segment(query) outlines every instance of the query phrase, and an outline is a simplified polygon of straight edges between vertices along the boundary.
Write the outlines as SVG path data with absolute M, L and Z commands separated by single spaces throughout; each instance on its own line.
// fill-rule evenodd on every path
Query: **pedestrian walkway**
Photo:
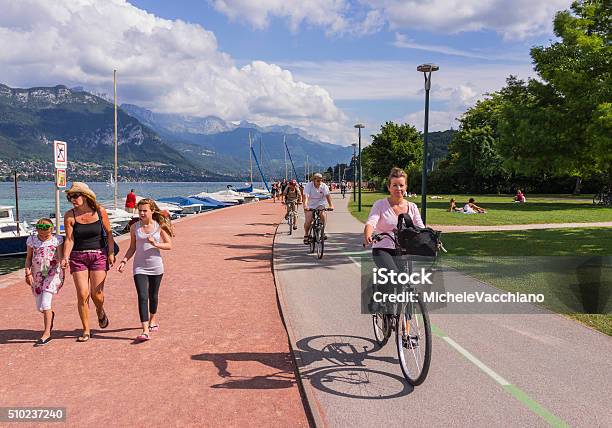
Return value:
M 75 343 L 80 327 L 73 282 L 70 278 L 54 302 L 56 317 L 52 341 L 46 347 L 34 348 L 33 344 L 40 334 L 42 323 L 22 274 L 0 289 L 0 394 L 2 406 L 62 406 L 67 408 L 68 426 L 302 426 L 308 425 L 295 377 L 286 334 L 279 314 L 271 268 L 272 242 L 276 225 L 283 215 L 283 205 L 269 202 L 259 202 L 186 218 L 177 224 L 173 251 L 163 253 L 166 269 L 160 292 L 159 319 L 161 328 L 148 343 L 135 344 L 133 339 L 140 331 L 136 295 L 129 262 L 124 275 L 112 270 L 106 285 L 106 309 L 111 323 L 106 330 L 93 329 L 94 336 L 88 343 Z M 130 242 L 123 240 L 121 246 L 123 255 Z M 95 312 L 91 304 L 91 318 L 95 325 Z
M 612 338 L 559 315 L 534 307 L 530 313 L 431 313 L 431 320 L 434 326 L 433 355 L 429 374 L 424 384 L 413 389 L 407 385 L 401 373 L 393 340 L 381 349 L 375 344 L 370 315 L 360 314 L 360 292 L 361 257 L 369 257 L 370 251 L 361 248 L 363 225 L 348 212 L 347 201 L 334 195 L 335 210 L 329 216 L 325 256 L 318 261 L 301 242 L 301 234 L 287 236 L 286 225 L 280 225 L 275 241 L 274 267 L 281 306 L 308 401 L 317 425 L 334 427 L 477 426 L 505 427 L 510 426 L 612 426 L 612 416 L 609 411 L 610 383 L 605 380 L 612 377 Z M 444 281 L 448 291 L 474 290 L 493 293 L 500 291 L 455 271 L 449 271 L 452 281 Z

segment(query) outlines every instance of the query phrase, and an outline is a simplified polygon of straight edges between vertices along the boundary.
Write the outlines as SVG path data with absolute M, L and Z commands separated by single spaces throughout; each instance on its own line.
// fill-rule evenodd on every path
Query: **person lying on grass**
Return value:
M 470 198 L 467 204 L 464 206 L 463 211 L 464 214 L 485 213 L 486 213 L 486 210 L 476 205 L 475 200 L 474 198 Z

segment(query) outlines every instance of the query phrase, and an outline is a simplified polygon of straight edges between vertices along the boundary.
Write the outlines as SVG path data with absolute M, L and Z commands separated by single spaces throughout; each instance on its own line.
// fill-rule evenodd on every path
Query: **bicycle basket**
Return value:
M 400 214 L 398 217 L 397 232 L 398 241 L 402 254 L 409 255 L 415 255 L 429 257 L 437 257 L 441 244 L 440 238 L 441 232 L 428 228 L 419 228 L 414 225 L 409 215 Z

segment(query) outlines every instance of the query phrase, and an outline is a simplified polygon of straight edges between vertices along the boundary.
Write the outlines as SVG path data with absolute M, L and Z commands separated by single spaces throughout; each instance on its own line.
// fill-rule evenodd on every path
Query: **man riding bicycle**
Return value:
M 302 199 L 300 190 L 297 185 L 297 181 L 294 179 L 289 182 L 289 183 L 283 192 L 283 195 L 287 210 L 286 212 L 285 219 L 288 219 L 291 212 L 293 212 L 297 215 L 297 204 L 301 203 Z M 293 224 L 293 229 L 296 230 L 297 228 L 297 224 Z
M 312 180 L 304 188 L 304 207 L 305 219 L 304 228 L 305 232 L 304 239 L 304 244 L 309 245 L 309 234 L 313 218 L 313 210 L 320 208 L 325 208 L 327 201 L 328 209 L 333 211 L 333 205 L 329 188 L 326 184 L 322 182 L 322 175 L 319 173 L 314 173 Z M 326 219 L 325 211 L 320 213 L 320 215 L 322 224 L 325 225 Z

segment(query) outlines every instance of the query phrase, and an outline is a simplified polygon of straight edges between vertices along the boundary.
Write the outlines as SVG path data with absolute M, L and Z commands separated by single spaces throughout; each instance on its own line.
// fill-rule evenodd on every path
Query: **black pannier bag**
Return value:
M 398 218 L 397 231 L 398 242 L 403 255 L 415 255 L 429 257 L 436 257 L 442 246 L 440 239 L 441 232 L 428 228 L 419 228 L 414 225 L 409 215 L 399 214 Z

